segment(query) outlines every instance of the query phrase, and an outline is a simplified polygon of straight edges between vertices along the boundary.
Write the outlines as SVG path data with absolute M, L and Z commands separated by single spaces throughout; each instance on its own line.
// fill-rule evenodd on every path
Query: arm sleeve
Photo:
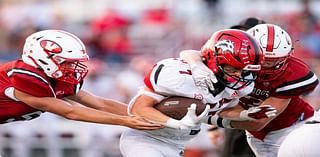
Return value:
M 289 81 L 285 83 L 276 89 L 275 94 L 274 96 L 280 98 L 289 98 L 293 96 L 297 96 L 305 94 L 313 91 L 319 83 L 317 76 L 312 72 L 310 70 L 308 74 L 304 76 L 299 78 L 292 81 Z

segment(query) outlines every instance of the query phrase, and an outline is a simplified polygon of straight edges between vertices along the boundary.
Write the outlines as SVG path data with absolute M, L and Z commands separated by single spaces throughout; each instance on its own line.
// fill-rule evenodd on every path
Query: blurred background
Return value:
M 294 55 L 307 62 L 320 77 L 320 25 L 319 21 L 320 11 L 320 0 L 314 0 L 214 0 L 89 0 L 0 0 L 0 63 L 19 58 L 25 38 L 33 32 L 44 29 L 61 29 L 71 32 L 80 37 L 85 43 L 91 59 L 90 64 L 91 69 L 83 88 L 97 95 L 128 103 L 143 82 L 143 76 L 152 64 L 161 59 L 169 57 L 177 57 L 181 50 L 190 49 L 199 49 L 214 31 L 235 25 L 247 17 L 258 17 L 270 23 L 280 25 L 288 31 L 294 42 L 295 51 Z M 46 112 L 40 118 L 27 122 L 16 122 L 0 126 L 0 156 L 5 157 L 120 157 L 118 142 L 121 133 L 126 127 L 92 124 L 66 120 Z M 188 157 L 218 157 L 223 148 L 224 130 L 204 126 L 203 130 L 199 136 L 188 145 L 187 149 L 194 150 Z M 315 92 L 304 98 L 318 109 L 320 105 L 319 91 L 318 87 Z

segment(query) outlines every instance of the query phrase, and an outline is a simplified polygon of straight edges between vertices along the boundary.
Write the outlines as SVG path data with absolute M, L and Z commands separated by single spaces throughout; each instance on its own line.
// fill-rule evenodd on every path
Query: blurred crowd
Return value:
M 320 2 L 313 0 L 295 0 L 291 1 L 281 0 L 270 1 L 266 0 L 261 0 L 253 2 L 246 0 L 235 1 L 231 0 L 162 0 L 156 1 L 138 0 L 133 2 L 126 0 L 112 1 L 108 0 L 0 0 L 0 63 L 20 58 L 25 37 L 36 31 L 44 29 L 64 29 L 77 35 L 85 42 L 90 58 L 90 71 L 83 88 L 97 95 L 114 99 L 128 103 L 143 83 L 143 77 L 147 70 L 158 60 L 169 57 L 177 57 L 180 50 L 188 49 L 200 49 L 200 45 L 215 31 L 222 28 L 227 28 L 237 23 L 246 17 L 255 16 L 259 17 L 270 23 L 274 23 L 286 29 L 294 41 L 294 55 L 298 56 L 312 67 L 315 73 L 320 77 L 320 23 L 319 19 L 320 13 L 314 9 L 320 7 Z M 44 114 L 41 118 L 25 123 L 17 122 L 0 126 L 0 156 L 7 157 L 58 157 L 62 156 L 75 157 L 119 157 L 118 140 L 121 133 L 126 127 L 99 125 L 68 121 L 50 114 Z M 210 126 L 204 126 L 201 133 L 186 149 L 186 157 L 219 157 L 223 149 L 224 130 Z M 320 109 L 319 88 L 315 92 L 305 97 L 316 109 Z

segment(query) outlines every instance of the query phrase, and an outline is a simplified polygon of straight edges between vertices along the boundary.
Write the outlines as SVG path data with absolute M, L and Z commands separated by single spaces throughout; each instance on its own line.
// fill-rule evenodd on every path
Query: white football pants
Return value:
M 263 140 L 263 141 L 254 137 L 250 133 L 246 131 L 247 136 L 247 140 L 249 145 L 257 157 L 277 157 L 278 151 L 281 144 L 288 134 L 296 128 L 301 125 L 302 125 L 302 122 L 300 122 L 298 123 L 286 128 L 274 131 L 269 132 Z
M 182 157 L 183 155 L 183 148 L 179 148 L 179 147 L 151 137 L 138 131 L 132 129 L 128 129 L 122 133 L 120 140 L 120 150 L 123 156 L 126 157 Z

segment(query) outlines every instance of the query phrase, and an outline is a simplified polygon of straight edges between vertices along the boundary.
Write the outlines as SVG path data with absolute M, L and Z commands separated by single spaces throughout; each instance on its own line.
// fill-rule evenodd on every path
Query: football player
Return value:
M 213 33 L 208 42 L 209 43 L 217 46 L 213 51 L 206 51 L 201 54 L 205 61 L 206 66 L 216 74 L 217 81 L 214 85 L 216 90 L 200 90 L 194 82 L 189 64 L 183 60 L 178 58 L 173 58 L 165 59 L 155 64 L 149 72 L 145 75 L 144 86 L 132 100 L 129 104 L 128 110 L 129 114 L 138 115 L 152 121 L 160 123 L 166 126 L 165 128 L 153 131 L 142 131 L 131 129 L 124 132 L 120 140 L 120 150 L 125 157 L 166 157 L 168 156 L 173 157 L 182 156 L 185 143 L 199 134 L 201 122 L 208 112 L 213 114 L 223 108 L 228 108 L 233 107 L 238 104 L 238 99 L 250 93 L 253 89 L 254 84 L 252 83 L 255 78 L 254 71 L 260 70 L 260 65 L 262 61 L 263 57 L 262 51 L 255 39 L 244 31 L 227 29 Z M 194 114 L 196 108 L 195 103 L 189 107 L 188 112 L 181 120 L 174 119 L 163 114 L 154 108 L 155 105 L 168 96 L 182 96 L 202 100 L 207 106 L 203 113 L 198 116 Z M 248 110 L 244 110 L 242 119 L 237 115 L 233 118 L 243 120 L 250 119 Z M 253 115 L 258 114 L 262 114 L 259 107 Z M 274 110 L 268 106 L 266 110 Z
M 320 115 L 319 111 L 318 111 L 315 116 L 309 119 L 300 127 L 292 131 L 284 140 L 279 148 L 278 157 L 287 157 L 291 156 L 298 157 L 319 157 L 320 153 L 318 144 L 320 140 Z
M 293 50 L 291 38 L 287 32 L 278 26 L 271 24 L 260 24 L 246 31 L 249 33 L 254 37 L 255 37 L 263 49 L 263 53 L 265 58 L 263 62 L 261 71 L 258 72 L 257 78 L 255 81 L 255 87 L 250 95 L 242 97 L 239 104 L 242 108 L 225 110 L 219 113 L 220 116 L 213 116 L 208 119 L 207 123 L 211 123 L 216 124 L 221 127 L 227 127 L 243 129 L 247 130 L 247 137 L 249 145 L 257 156 L 262 157 L 276 157 L 279 147 L 285 136 L 300 124 L 300 122 L 312 116 L 314 112 L 313 108 L 308 103 L 303 100 L 300 96 L 305 94 L 314 90 L 318 83 L 317 77 L 304 62 L 293 56 L 292 55 Z M 253 106 L 260 106 L 263 105 L 272 105 L 278 112 L 276 116 L 272 118 L 262 118 L 262 115 L 260 119 L 251 121 L 227 121 L 230 115 L 237 114 L 243 109 L 247 109 Z M 184 58 L 191 63 L 195 63 L 199 64 L 200 57 L 195 57 L 197 53 L 189 54 L 189 57 Z M 206 77 L 208 80 L 211 73 L 209 70 L 206 75 L 202 75 L 196 78 Z M 197 68 L 201 68 L 202 73 L 207 70 L 201 65 Z M 216 49 L 210 45 L 204 48 L 206 49 Z M 228 122 L 225 126 L 218 122 L 223 121 Z M 185 53 L 182 55 L 188 55 Z
M 81 89 L 82 84 L 88 72 L 88 69 L 86 64 L 89 59 L 84 45 L 80 39 L 71 33 L 59 30 L 44 30 L 30 35 L 26 39 L 23 50 L 22 59 L 20 59 L 6 63 L 0 66 L 0 110 L 0 123 L 6 123 L 24 120 L 30 120 L 39 116 L 44 112 L 50 112 L 59 115 L 68 119 L 82 121 L 106 124 L 121 125 L 138 129 L 158 129 L 162 125 L 149 122 L 141 118 L 129 116 L 127 114 L 125 105 L 119 102 L 113 100 L 101 98 Z

